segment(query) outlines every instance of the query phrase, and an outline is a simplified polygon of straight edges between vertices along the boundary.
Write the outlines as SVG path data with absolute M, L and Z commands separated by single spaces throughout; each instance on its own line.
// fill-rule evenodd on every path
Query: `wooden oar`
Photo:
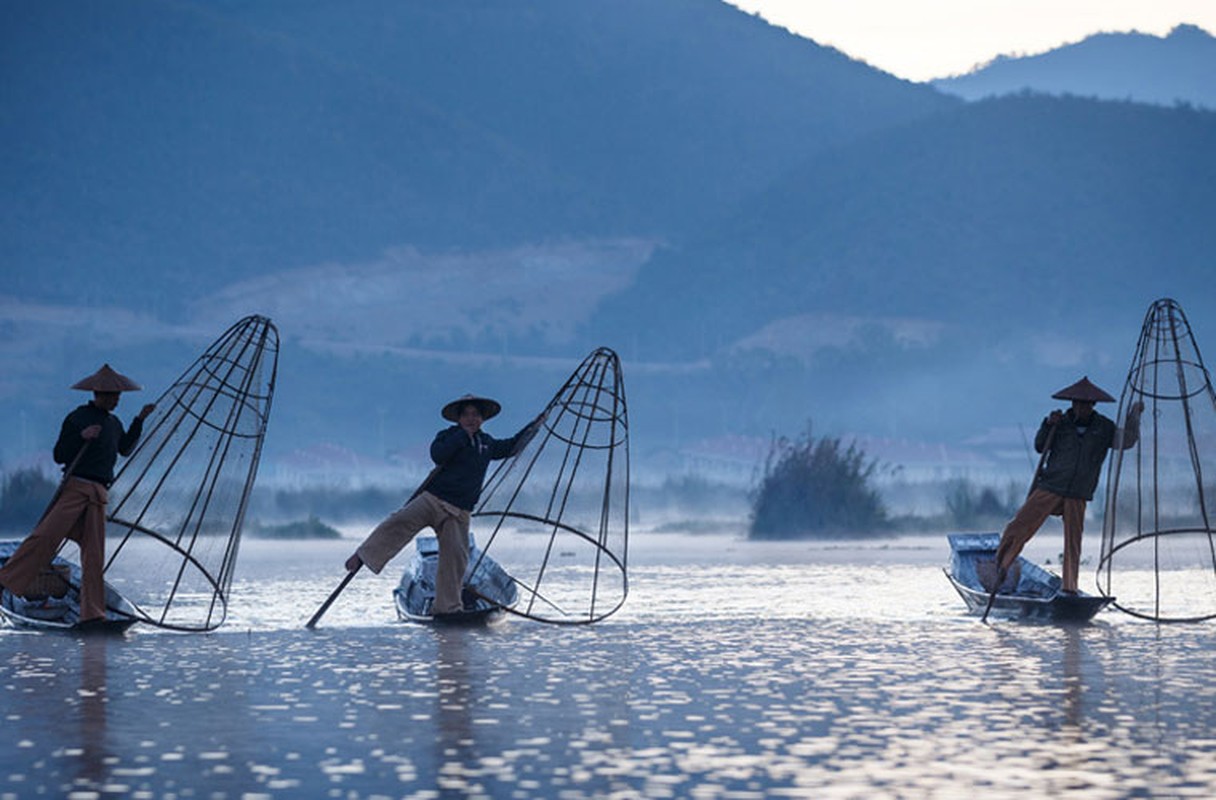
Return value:
M 346 587 L 362 567 L 362 562 L 360 565 L 349 571 L 336 588 L 331 593 L 306 624 L 306 629 L 314 629 L 317 623 L 340 594 Z
M 358 572 L 362 569 L 363 564 L 360 560 L 359 565 L 349 571 L 339 584 L 331 593 L 306 624 L 306 629 L 314 629 L 317 623 Z M 426 489 L 438 473 L 446 464 L 436 465 L 407 500 L 406 504 L 412 501 Z
M 1050 427 L 1044 445 L 1043 451 L 1035 468 L 1031 483 L 1026 497 L 1032 494 L 1039 478 L 1039 474 L 1051 449 L 1053 439 L 1059 423 L 1056 421 Z M 1006 576 L 1005 571 L 1000 565 L 1001 551 L 998 544 L 996 567 L 996 576 L 981 622 L 985 623 L 997 595 L 998 591 Z

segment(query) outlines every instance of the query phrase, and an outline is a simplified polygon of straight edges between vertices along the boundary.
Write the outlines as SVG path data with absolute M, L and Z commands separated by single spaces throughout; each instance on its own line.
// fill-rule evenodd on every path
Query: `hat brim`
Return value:
M 1115 402 L 1114 398 L 1109 394 L 1089 381 L 1087 377 L 1051 395 L 1055 399 L 1095 403 L 1100 402 Z
M 443 407 L 441 414 L 444 419 L 453 422 L 458 422 L 462 408 L 466 405 L 471 404 L 477 406 L 484 420 L 488 420 L 500 413 L 502 405 L 493 399 L 469 395 L 450 402 Z
M 105 364 L 95 373 L 73 384 L 71 389 L 107 393 L 114 393 L 130 391 L 137 391 L 143 389 L 140 385 Z

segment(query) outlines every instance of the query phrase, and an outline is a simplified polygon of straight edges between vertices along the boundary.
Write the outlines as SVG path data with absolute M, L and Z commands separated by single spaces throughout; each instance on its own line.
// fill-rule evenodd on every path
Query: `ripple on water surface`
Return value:
M 564 629 L 514 619 L 490 628 L 437 630 L 394 622 L 389 596 L 395 575 L 358 580 L 314 633 L 300 627 L 330 587 L 331 570 L 297 566 L 272 579 L 240 576 L 230 626 L 215 635 L 179 635 L 136 630 L 119 639 L 0 633 L 0 691 L 3 695 L 0 795 L 299 797 L 425 796 L 427 792 L 500 797 L 759 797 L 809 794 L 817 797 L 934 796 L 1208 797 L 1216 786 L 1216 704 L 1210 679 L 1210 626 L 1156 626 L 1112 612 L 1083 628 L 979 622 L 965 615 L 937 566 L 897 557 L 878 563 L 643 563 L 631 572 L 633 591 L 625 610 L 600 626 Z

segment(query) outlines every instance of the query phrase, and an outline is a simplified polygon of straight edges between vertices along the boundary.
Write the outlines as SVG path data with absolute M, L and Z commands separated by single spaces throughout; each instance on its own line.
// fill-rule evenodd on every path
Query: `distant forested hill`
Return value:
M 896 437 L 914 431 L 944 437 L 966 430 L 978 431 L 1019 403 L 1041 407 L 1049 385 L 1088 372 L 1113 384 L 1122 379 L 1146 307 L 1159 296 L 1178 299 L 1210 343 L 1216 335 L 1216 296 L 1209 289 L 1216 230 L 1204 220 L 1216 219 L 1216 113 L 1086 100 L 1020 96 L 980 102 L 865 138 L 808 161 L 697 242 L 657 254 L 630 288 L 602 305 L 597 331 L 618 330 L 639 319 L 630 339 L 633 357 L 643 361 L 710 359 L 706 380 L 663 395 L 664 417 L 713 428 L 724 425 L 760 432 L 802 408 L 816 409 L 816 419 L 830 431 L 860 424 Z
M 0 172 L 0 235 L 12 264 L 7 290 L 45 299 L 82 296 L 93 301 L 125 296 L 171 310 L 175 300 L 271 269 L 374 257 L 388 247 L 465 248 L 592 236 L 644 235 L 673 241 L 821 149 L 958 103 L 927 87 L 900 81 L 717 2 L 624 0 L 607 4 L 558 0 L 429 2 L 296 0 L 221 3 L 136 0 L 107 4 L 49 1 L 0 7 L 0 63 L 5 99 L 0 135 L 6 156 Z
M 4 279 L 0 310 L 0 412 L 17 421 L 0 460 L 43 453 L 73 394 L 65 387 L 106 361 L 161 389 L 241 313 L 267 313 L 281 326 L 283 346 L 266 474 L 368 469 L 366 456 L 423 458 L 441 403 L 467 390 L 496 395 L 506 404 L 499 434 L 537 409 L 591 348 L 610 345 L 623 356 L 638 460 L 681 465 L 687 448 L 712 437 L 794 435 L 813 417 L 820 433 L 863 432 L 940 442 L 987 441 L 988 431 L 1042 414 L 1043 397 L 1087 371 L 1113 391 L 1149 302 L 1174 295 L 1202 331 L 1216 314 L 1209 270 L 1216 247 L 1216 113 L 1122 102 L 1024 95 L 974 103 L 887 75 L 715 0 L 516 1 L 126 0 L 111 3 L 0 3 L 0 192 Z
M 1216 248 L 1216 228 L 1201 221 L 1216 216 L 1216 113 L 1074 99 L 1018 96 L 977 103 L 874 135 L 805 162 L 695 244 L 657 255 L 630 289 L 604 306 L 604 328 L 617 326 L 634 313 L 652 321 L 641 338 L 658 354 L 695 353 L 709 340 L 726 346 L 776 318 L 803 313 L 847 310 L 870 315 L 917 316 L 1003 328 L 1037 325 L 1044 319 L 1075 329 L 1101 321 L 1109 308 L 1141 304 L 1148 294 L 1197 285 L 1209 271 Z
M 1170 106 L 1184 102 L 1216 111 L 1216 37 L 1194 25 L 1180 25 L 1164 37 L 1138 33 L 1103 33 L 1035 56 L 1003 56 L 966 74 L 931 81 L 932 85 L 948 93 L 970 100 L 1025 91 L 1116 100 L 1129 100 Z

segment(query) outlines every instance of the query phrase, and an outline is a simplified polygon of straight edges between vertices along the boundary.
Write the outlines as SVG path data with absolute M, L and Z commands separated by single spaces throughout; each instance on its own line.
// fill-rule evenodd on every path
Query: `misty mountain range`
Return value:
M 1165 38 L 1139 33 L 1104 33 L 1034 56 L 1002 56 L 963 75 L 931 81 L 932 85 L 948 93 L 970 100 L 1029 91 L 1038 93 L 1131 101 L 1163 105 L 1188 104 L 1216 111 L 1216 37 L 1194 25 L 1178 25 Z
M 499 397 L 506 411 L 488 427 L 505 436 L 538 411 L 589 350 L 605 344 L 622 355 L 637 468 L 657 472 L 746 463 L 771 435 L 798 435 L 812 419 L 816 433 L 865 437 L 876 454 L 922 452 L 929 467 L 974 463 L 977 470 L 1027 469 L 1020 428 L 1037 426 L 1053 392 L 1085 373 L 1117 396 L 1148 304 L 1161 295 L 1179 300 L 1203 343 L 1216 340 L 1208 266 L 1216 249 L 1216 114 L 1195 108 L 1022 94 L 974 102 L 891 76 L 713 0 L 460 2 L 287 2 L 129 0 L 111 4 L 52 2 L 0 6 L 3 167 L 5 278 L 0 298 L 0 406 L 16 424 L 0 450 L 5 465 L 47 450 L 64 412 L 82 397 L 63 388 L 106 361 L 158 392 L 235 319 L 252 312 L 272 317 L 284 338 L 265 475 L 286 478 L 422 462 L 442 404 L 467 390 Z

